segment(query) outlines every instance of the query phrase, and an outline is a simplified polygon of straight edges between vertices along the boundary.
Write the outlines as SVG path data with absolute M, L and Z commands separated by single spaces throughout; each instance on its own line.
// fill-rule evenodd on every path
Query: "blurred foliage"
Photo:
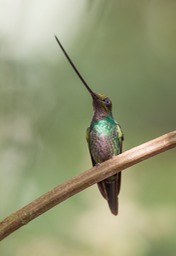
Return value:
M 24 32 L 13 41 L 0 30 L 0 166 L 1 173 L 0 186 L 1 203 L 0 214 L 2 219 L 12 212 L 23 206 L 51 188 L 90 167 L 91 163 L 85 139 L 85 131 L 90 122 L 92 114 L 91 99 L 85 89 L 68 64 L 55 41 L 53 34 L 57 34 L 85 79 L 94 91 L 106 93 L 112 100 L 114 115 L 122 127 L 125 134 L 124 150 L 125 150 L 175 129 L 176 61 L 176 5 L 175 1 L 128 1 L 82 1 L 85 5 L 80 9 L 81 1 L 73 1 L 74 6 L 63 10 L 65 17 L 62 23 L 59 23 L 59 11 L 64 1 L 60 0 L 53 9 L 48 2 L 48 17 L 54 16 L 54 33 L 49 30 L 48 23 L 50 19 L 40 21 L 43 27 L 32 36 L 45 32 L 50 41 L 47 47 L 42 37 L 40 39 L 41 52 L 35 56 L 30 36 L 23 46 L 19 47 Z M 94 186 L 70 199 L 41 216 L 7 238 L 0 244 L 0 251 L 2 256 L 15 255 L 81 255 L 139 255 L 151 256 L 156 255 L 176 255 L 175 205 L 176 181 L 175 164 L 175 149 L 133 167 L 124 173 L 120 201 L 120 214 L 116 219 L 111 215 L 106 203 L 99 194 L 98 189 Z M 21 19 L 28 28 L 33 25 L 27 24 L 26 17 L 35 18 L 36 28 L 38 24 L 37 17 L 41 13 L 40 4 L 34 9 L 21 4 Z M 74 18 L 68 26 L 67 19 L 73 10 L 79 10 L 79 22 Z M 67 31 L 65 37 L 60 35 L 60 27 Z M 25 46 L 30 51 L 24 55 Z

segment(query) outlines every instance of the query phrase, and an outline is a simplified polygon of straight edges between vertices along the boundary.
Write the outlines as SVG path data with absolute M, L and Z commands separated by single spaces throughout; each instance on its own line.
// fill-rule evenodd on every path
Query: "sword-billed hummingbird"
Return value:
M 56 40 L 70 64 L 92 97 L 94 114 L 90 125 L 87 131 L 86 136 L 90 154 L 93 166 L 97 165 L 109 159 L 118 154 L 122 153 L 122 141 L 124 140 L 124 136 L 120 126 L 114 119 L 112 113 L 112 102 L 108 97 L 103 94 L 99 94 L 92 91 L 70 58 L 62 45 L 57 37 L 55 36 Z M 117 215 L 118 213 L 118 196 L 120 191 L 121 179 L 121 172 L 120 172 L 98 183 L 98 187 L 102 195 L 107 201 L 112 214 Z

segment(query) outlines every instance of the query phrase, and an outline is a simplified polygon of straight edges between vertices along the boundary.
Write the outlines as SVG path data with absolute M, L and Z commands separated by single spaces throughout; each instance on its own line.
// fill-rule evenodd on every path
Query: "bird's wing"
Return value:
M 124 139 L 124 134 L 122 130 L 120 125 L 118 123 L 117 125 L 117 131 L 119 143 L 120 149 L 120 153 L 122 153 L 122 146 Z
M 91 157 L 92 165 L 95 166 L 96 164 L 96 162 L 94 160 L 90 150 L 90 127 L 88 127 L 86 131 L 86 139 L 88 144 L 89 152 Z

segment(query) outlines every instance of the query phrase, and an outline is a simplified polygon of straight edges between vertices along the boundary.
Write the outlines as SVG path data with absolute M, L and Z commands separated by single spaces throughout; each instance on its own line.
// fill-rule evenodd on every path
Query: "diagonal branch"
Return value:
M 140 145 L 129 150 L 101 164 L 97 167 L 94 167 L 74 177 L 68 181 L 57 186 L 36 199 L 27 205 L 15 212 L 10 215 L 1 222 L 0 223 L 0 240 L 6 237 L 21 227 L 58 204 L 79 192 L 98 182 L 127 168 L 163 152 L 172 148 L 176 147 L 176 131 L 173 131 L 155 139 Z

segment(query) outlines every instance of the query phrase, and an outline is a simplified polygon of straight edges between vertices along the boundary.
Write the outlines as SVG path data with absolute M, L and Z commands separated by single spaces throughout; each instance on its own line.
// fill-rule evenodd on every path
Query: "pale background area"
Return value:
M 91 163 L 85 137 L 85 132 L 91 120 L 92 114 L 91 98 L 65 59 L 54 38 L 54 33 L 58 36 L 87 82 L 94 91 L 106 93 L 112 99 L 114 116 L 121 125 L 125 134 L 124 151 L 175 129 L 176 125 L 175 111 L 176 105 L 176 1 L 155 0 L 151 1 L 126 0 L 122 1 L 60 0 L 43 1 L 7 0 L 0 0 L 0 218 L 2 219 L 58 184 L 91 167 Z M 124 171 L 120 199 L 120 214 L 115 218 L 110 212 L 106 202 L 99 193 L 97 186 L 93 186 L 66 201 L 33 221 L 10 236 L 0 243 L 0 256 L 21 256 L 40 255 L 45 256 L 68 255 L 135 256 L 176 255 L 176 157 L 176 149 L 167 152 Z

